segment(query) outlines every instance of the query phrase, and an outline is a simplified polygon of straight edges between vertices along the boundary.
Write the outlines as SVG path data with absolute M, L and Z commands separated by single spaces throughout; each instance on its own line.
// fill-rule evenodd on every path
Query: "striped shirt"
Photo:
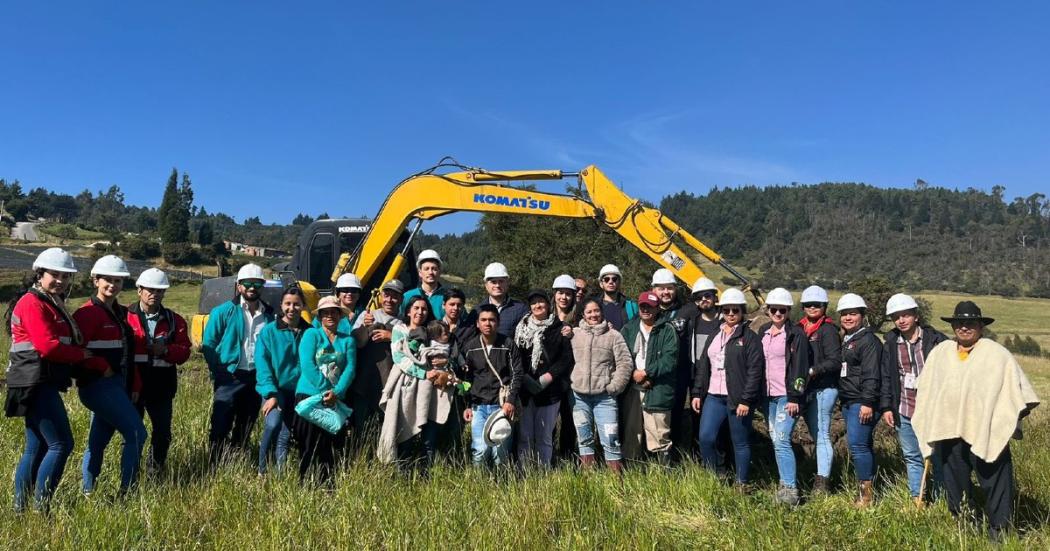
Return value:
M 915 385 L 911 382 L 905 383 L 909 379 L 916 381 L 923 368 L 924 360 L 922 342 L 923 336 L 921 328 L 916 328 L 916 339 L 911 343 L 902 336 L 898 338 L 897 348 L 901 391 L 899 414 L 904 417 L 911 418 L 914 414 L 916 394 L 916 388 L 907 388 Z

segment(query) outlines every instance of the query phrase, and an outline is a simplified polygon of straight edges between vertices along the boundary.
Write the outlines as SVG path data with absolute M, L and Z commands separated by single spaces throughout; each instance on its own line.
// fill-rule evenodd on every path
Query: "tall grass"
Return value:
M 891 437 L 878 438 L 877 504 L 865 512 L 851 508 L 854 487 L 847 459 L 837 454 L 833 496 L 810 500 L 794 511 L 772 502 L 777 480 L 771 449 L 756 435 L 756 492 L 743 496 L 694 463 L 665 471 L 655 467 L 630 469 L 621 482 L 606 471 L 580 472 L 569 466 L 546 472 L 492 474 L 463 466 L 458 459 L 443 458 L 427 478 L 403 474 L 364 455 L 345 462 L 338 471 L 334 494 L 300 482 L 292 469 L 260 478 L 253 468 L 254 457 L 232 462 L 209 474 L 206 467 L 206 439 L 211 390 L 200 356 L 196 354 L 184 371 L 176 406 L 175 438 L 166 475 L 145 479 L 129 496 L 117 498 L 119 435 L 108 449 L 99 489 L 89 498 L 79 494 L 81 464 L 89 416 L 72 391 L 65 396 L 77 443 L 50 515 L 11 513 L 11 477 L 23 443 L 22 419 L 0 420 L 0 468 L 8 473 L 7 483 L 0 486 L 0 547 L 14 549 L 337 548 L 375 548 L 672 549 L 699 547 L 754 549 L 843 548 L 852 549 L 985 548 L 982 530 L 954 520 L 941 502 L 925 512 L 912 509 L 896 444 Z M 1007 544 L 1013 548 L 1050 549 L 1050 414 L 1044 405 L 1026 423 L 1025 440 L 1012 443 L 1020 496 L 1016 516 L 1019 530 Z M 1041 396 L 1050 396 L 1050 361 L 1021 359 Z M 807 456 L 800 463 L 800 479 L 807 487 L 816 467 Z

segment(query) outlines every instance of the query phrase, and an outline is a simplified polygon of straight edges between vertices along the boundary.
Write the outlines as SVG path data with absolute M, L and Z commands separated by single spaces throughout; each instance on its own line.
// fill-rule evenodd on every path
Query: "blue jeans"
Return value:
M 291 422 L 292 418 L 290 414 L 294 414 L 294 391 L 288 391 L 279 389 L 277 393 L 277 407 L 271 409 L 264 419 L 263 429 L 260 441 L 260 446 L 258 460 L 258 472 L 263 475 L 267 472 L 269 457 L 273 454 L 278 471 L 282 468 L 286 460 L 291 444 Z
M 922 477 L 924 470 L 924 459 L 921 454 L 918 441 L 911 424 L 910 418 L 899 416 L 900 424 L 897 428 L 898 439 L 900 444 L 907 472 L 910 492 L 912 497 L 918 497 L 920 492 Z M 939 492 L 943 478 L 942 462 L 937 458 L 937 449 L 935 446 L 932 461 L 932 478 L 929 488 L 930 494 L 936 497 Z
M 497 466 L 507 464 L 513 444 L 513 434 L 497 446 L 489 446 L 484 440 L 484 429 L 487 419 L 493 414 L 501 409 L 500 405 L 493 404 L 489 405 L 473 405 L 472 432 L 472 453 L 473 463 L 479 466 L 486 465 L 490 461 Z
M 830 435 L 830 430 L 833 413 L 838 394 L 838 388 L 816 389 L 805 407 L 804 415 L 808 429 L 815 442 L 817 465 L 817 475 L 827 478 L 831 475 L 833 453 L 833 447 Z
M 788 414 L 786 409 L 789 399 L 785 396 L 778 397 L 771 397 L 767 400 L 766 415 L 769 428 L 769 433 L 773 446 L 781 484 L 790 488 L 796 488 L 797 483 L 796 476 L 796 460 L 792 444 L 792 435 L 797 419 Z
M 579 453 L 582 456 L 595 454 L 595 445 L 594 427 L 598 428 L 598 434 L 603 452 L 606 461 L 618 461 L 622 459 L 619 434 L 617 399 L 607 394 L 589 395 L 582 395 L 572 392 L 573 405 L 572 407 L 574 424 L 576 429 Z
M 63 474 L 66 462 L 74 446 L 73 436 L 63 401 L 57 388 L 50 384 L 42 384 L 37 387 L 25 418 L 25 449 L 16 468 L 14 479 L 14 498 L 16 511 L 25 511 L 30 492 L 34 493 L 34 508 L 46 510 L 49 501 Z
M 859 414 L 862 403 L 851 403 L 843 411 L 846 423 L 847 439 L 851 458 L 854 464 L 855 473 L 859 482 L 869 481 L 873 480 L 875 467 L 873 453 L 873 434 L 878 418 L 877 413 L 873 411 L 871 420 L 865 424 L 860 421 Z
M 753 411 L 749 411 L 748 415 L 741 417 L 737 417 L 735 407 L 730 409 L 727 396 L 709 395 L 704 400 L 700 419 L 699 438 L 702 459 L 705 466 L 712 469 L 717 469 L 718 459 L 718 453 L 716 447 L 718 434 L 723 423 L 728 420 L 730 435 L 734 448 L 737 481 L 741 483 L 747 483 L 749 479 L 749 472 L 751 456 L 750 440 Z
M 115 375 L 110 377 L 99 379 L 79 389 L 79 397 L 84 406 L 92 412 L 87 449 L 82 463 L 83 491 L 88 494 L 95 489 L 96 479 L 100 473 L 105 449 L 115 432 L 119 432 L 124 440 L 121 458 L 121 491 L 125 491 L 137 480 L 140 460 L 148 435 L 142 419 L 125 390 L 125 378 L 121 375 Z
M 155 397 L 153 398 L 143 398 L 141 403 L 136 405 L 138 411 L 141 418 L 148 414 L 151 422 L 150 438 L 151 442 L 151 450 L 148 460 L 151 467 L 158 469 L 163 468 L 166 463 L 172 438 L 173 399 L 165 397 Z

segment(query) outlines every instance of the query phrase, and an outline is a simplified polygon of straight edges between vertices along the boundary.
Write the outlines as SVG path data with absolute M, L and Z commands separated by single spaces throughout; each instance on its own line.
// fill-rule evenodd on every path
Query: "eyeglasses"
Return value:
M 615 276 L 606 276 L 601 278 L 601 282 L 607 283 L 618 282 L 619 278 Z
M 264 287 L 265 283 L 261 281 L 245 280 L 238 283 L 247 289 L 258 289 Z
M 724 308 L 721 310 L 723 314 L 739 315 L 742 311 L 742 308 Z
M 815 302 L 805 302 L 807 303 L 802 303 L 802 307 L 807 309 L 814 308 L 823 308 L 824 304 L 823 303 Z
M 700 292 L 693 295 L 693 300 L 710 300 L 715 298 L 715 294 L 711 292 Z
M 336 289 L 336 293 L 338 294 L 345 293 L 358 294 L 362 291 L 357 288 L 351 288 L 341 287 Z
M 769 307 L 769 313 L 774 314 L 786 315 L 790 309 L 786 307 Z

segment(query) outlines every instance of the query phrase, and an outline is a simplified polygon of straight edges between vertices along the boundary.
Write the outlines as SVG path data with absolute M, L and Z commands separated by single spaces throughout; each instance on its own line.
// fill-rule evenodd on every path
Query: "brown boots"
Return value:
M 817 475 L 814 480 L 812 488 L 812 495 L 826 495 L 828 492 L 828 485 L 827 478 Z
M 580 465 L 582 470 L 592 470 L 596 468 L 597 462 L 594 455 L 580 455 Z M 610 471 L 618 476 L 622 476 L 623 470 L 623 462 L 619 460 L 607 460 L 606 464 Z
M 608 460 L 606 463 L 610 471 L 618 476 L 622 476 L 623 472 L 623 465 L 622 461 L 618 460 Z
M 871 481 L 862 481 L 859 485 L 859 495 L 854 503 L 854 507 L 863 509 L 870 507 L 873 503 L 873 490 Z
M 596 461 L 594 455 L 581 455 L 580 460 L 581 468 L 586 470 L 594 468 Z

